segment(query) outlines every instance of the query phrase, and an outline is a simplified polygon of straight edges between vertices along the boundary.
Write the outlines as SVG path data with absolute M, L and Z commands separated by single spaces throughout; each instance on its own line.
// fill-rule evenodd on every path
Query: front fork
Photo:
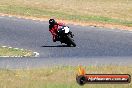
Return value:
M 70 36 L 73 38 L 74 34 L 73 35 L 71 31 L 69 31 Z

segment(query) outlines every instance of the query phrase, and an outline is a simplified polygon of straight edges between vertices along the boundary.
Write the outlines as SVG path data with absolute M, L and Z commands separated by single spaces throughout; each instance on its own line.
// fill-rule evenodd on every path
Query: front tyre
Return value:
M 75 44 L 73 39 L 69 36 L 67 36 L 69 41 L 68 40 L 67 46 L 69 46 L 73 45 L 73 47 L 76 47 L 76 44 Z

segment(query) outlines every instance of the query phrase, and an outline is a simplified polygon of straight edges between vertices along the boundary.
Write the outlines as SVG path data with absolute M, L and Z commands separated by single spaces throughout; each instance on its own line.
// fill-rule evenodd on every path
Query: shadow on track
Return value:
M 71 47 L 66 45 L 56 45 L 57 46 L 47 45 L 48 46 L 45 45 L 40 47 Z M 72 47 L 72 46 L 71 46 Z

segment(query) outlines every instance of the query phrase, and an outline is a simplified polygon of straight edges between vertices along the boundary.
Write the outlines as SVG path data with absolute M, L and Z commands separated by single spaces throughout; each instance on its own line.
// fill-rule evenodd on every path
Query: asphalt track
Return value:
M 0 46 L 4 46 L 3 45 L 21 48 L 27 49 L 41 53 L 40 54 L 40 56 L 36 58 L 33 57 L 29 58 L 0 58 L 0 67 L 3 68 L 22 68 L 43 67 L 47 66 L 66 65 L 90 65 L 107 64 L 111 64 L 128 65 L 132 64 L 132 32 L 128 31 L 123 31 L 114 29 L 110 29 L 94 27 L 84 27 L 77 25 L 67 24 L 71 29 L 75 36 L 74 37 L 77 47 L 67 47 L 59 42 L 53 43 L 51 37 L 51 36 L 48 30 L 48 22 L 46 21 L 37 21 L 22 19 L 14 17 L 0 16 Z

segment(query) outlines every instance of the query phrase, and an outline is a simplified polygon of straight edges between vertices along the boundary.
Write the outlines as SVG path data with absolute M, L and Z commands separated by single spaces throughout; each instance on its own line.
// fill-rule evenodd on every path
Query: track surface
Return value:
M 0 43 L 1 47 L 3 45 L 28 49 L 39 52 L 40 56 L 37 58 L 0 58 L 0 67 L 3 68 L 16 68 L 35 67 L 39 67 L 55 65 L 76 65 L 80 64 L 84 65 L 95 64 L 93 65 L 100 64 L 127 64 L 131 64 L 132 62 L 132 33 L 128 31 L 115 30 L 102 28 L 90 27 L 75 26 L 75 25 L 68 24 L 75 35 L 74 39 L 77 45 L 77 47 L 67 47 L 63 45 L 62 46 L 60 42 L 54 43 L 52 41 L 51 36 L 48 30 L 48 22 L 44 22 L 30 20 L 20 19 L 13 17 L 0 16 Z

